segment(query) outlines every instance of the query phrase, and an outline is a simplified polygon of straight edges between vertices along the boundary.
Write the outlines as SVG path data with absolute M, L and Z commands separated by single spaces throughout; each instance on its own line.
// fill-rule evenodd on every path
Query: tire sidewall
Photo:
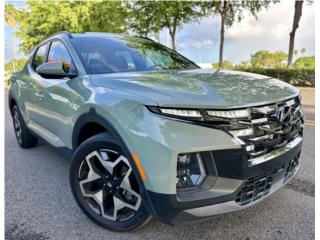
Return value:
M 92 152 L 99 149 L 108 149 L 116 151 L 126 157 L 124 153 L 118 144 L 114 140 L 110 139 L 109 135 L 103 133 L 92 137 L 85 141 L 78 147 L 73 155 L 70 167 L 69 178 L 71 189 L 74 197 L 79 206 L 86 215 L 95 222 L 101 226 L 110 230 L 115 231 L 127 231 L 132 230 L 140 226 L 145 222 L 149 215 L 143 205 L 143 199 L 140 206 L 140 207 L 133 217 L 125 221 L 117 222 L 104 218 L 93 211 L 87 203 L 82 195 L 78 179 L 78 174 L 80 166 L 85 157 Z
M 23 133 L 24 122 L 20 121 L 23 119 L 21 119 L 21 115 L 19 110 L 17 106 L 15 104 L 12 109 L 12 116 L 14 131 L 16 138 L 17 141 L 20 146 L 22 146 L 23 141 L 24 131 Z M 21 142 L 20 142 L 16 131 L 15 118 L 14 120 L 15 113 L 17 113 L 19 119 L 20 125 L 21 130 L 22 128 L 20 139 L 21 137 Z
M 16 138 L 17 141 L 20 147 L 24 148 L 28 148 L 33 147 L 37 144 L 37 138 L 31 134 L 26 125 L 23 118 L 19 108 L 16 104 L 12 107 L 11 114 L 13 122 L 14 131 Z M 19 119 L 21 131 L 21 142 L 19 141 L 15 127 L 14 119 L 14 115 L 16 111 Z

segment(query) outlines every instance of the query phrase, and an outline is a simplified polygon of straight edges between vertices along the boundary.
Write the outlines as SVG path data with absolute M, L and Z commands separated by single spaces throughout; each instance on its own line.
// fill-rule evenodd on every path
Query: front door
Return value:
M 68 82 L 72 81 L 69 77 L 61 78 L 49 78 L 42 76 L 35 72 L 32 75 L 32 79 L 34 83 L 34 103 L 30 109 L 29 107 L 30 118 L 34 124 L 34 130 L 47 141 L 56 147 L 61 147 L 65 146 L 65 135 L 67 131 L 69 122 L 64 111 L 69 108 L 70 103 L 68 99 Z M 74 65 L 70 55 L 63 43 L 59 40 L 55 40 L 50 44 L 46 59 L 46 62 L 60 61 L 63 62 L 65 72 L 74 71 L 75 66 Z

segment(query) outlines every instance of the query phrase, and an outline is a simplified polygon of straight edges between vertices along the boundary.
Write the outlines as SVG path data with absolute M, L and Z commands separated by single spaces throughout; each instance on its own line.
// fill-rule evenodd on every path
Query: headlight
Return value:
M 194 109 L 182 109 L 162 107 L 148 106 L 147 107 L 148 110 L 154 113 L 168 117 L 183 120 L 210 127 L 229 130 L 232 129 L 241 129 L 238 124 L 235 120 L 237 118 L 241 119 L 249 117 L 249 112 L 247 109 L 243 110 L 224 110 L 226 111 L 218 110 Z
M 195 117 L 197 118 L 202 117 L 201 113 L 199 111 L 195 110 L 186 110 L 172 109 L 168 109 L 160 108 L 161 113 L 168 114 L 168 115 L 172 115 L 184 117 Z
M 208 115 L 216 117 L 229 118 L 248 118 L 249 116 L 249 111 L 246 109 L 242 109 L 244 110 L 232 110 L 224 111 L 210 110 L 208 111 Z
M 177 158 L 177 179 L 176 183 L 177 187 L 177 191 L 198 186 L 202 183 L 206 174 L 205 171 L 202 159 L 200 153 L 187 153 L 185 154 L 179 154 Z
M 162 115 L 169 117 L 177 118 L 181 119 L 190 120 L 203 120 L 203 115 L 200 110 L 194 109 L 185 109 L 167 108 L 157 107 L 151 106 L 147 106 L 148 110 L 154 113 Z
M 185 109 L 167 108 L 148 106 L 147 108 L 152 112 L 159 114 L 166 115 L 188 118 L 200 118 L 204 120 L 209 120 L 214 118 L 221 119 L 227 119 L 244 118 L 248 118 L 250 114 L 248 109 L 232 110 L 216 110 L 194 109 Z

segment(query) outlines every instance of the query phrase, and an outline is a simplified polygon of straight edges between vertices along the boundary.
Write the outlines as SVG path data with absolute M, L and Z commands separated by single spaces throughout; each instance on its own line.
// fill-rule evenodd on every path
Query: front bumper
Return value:
M 283 153 L 258 165 L 251 167 L 238 167 L 226 166 L 230 171 L 219 171 L 224 173 L 224 177 L 219 176 L 213 187 L 205 191 L 193 192 L 188 195 L 174 194 L 160 194 L 149 191 L 149 195 L 155 211 L 154 215 L 160 220 L 169 223 L 176 223 L 201 219 L 216 215 L 242 210 L 259 202 L 266 198 L 284 186 L 297 172 L 299 168 L 299 160 L 302 144 L 302 139 L 294 146 Z M 257 187 L 251 187 L 256 184 Z M 232 176 L 237 178 L 230 178 Z
M 131 130 L 119 131 L 129 150 L 136 153 L 147 177 L 144 183 L 145 190 L 144 201 L 147 209 L 156 219 L 169 223 L 183 222 L 243 209 L 262 200 L 286 184 L 289 179 L 295 174 L 298 168 L 298 159 L 301 151 L 302 141 L 302 129 L 299 135 L 299 142 L 294 140 L 283 147 L 255 158 L 249 164 L 248 153 L 245 145 L 240 143 L 229 133 L 218 129 L 196 125 L 152 113 L 145 108 L 138 107 L 129 112 L 126 121 L 120 122 L 122 128 Z M 182 153 L 200 153 L 206 155 L 205 159 L 214 164 L 216 174 L 212 174 L 214 181 L 207 184 L 205 179 L 200 188 L 187 192 L 177 192 L 176 182 L 177 178 L 177 156 Z M 257 180 L 264 181 L 267 186 L 264 190 L 254 190 L 254 196 L 246 200 L 248 184 Z
M 283 174 L 281 174 L 277 176 L 277 180 L 274 180 L 270 190 L 267 194 L 262 194 L 264 195 L 256 200 L 255 200 L 250 203 L 245 205 L 241 205 L 239 204 L 235 201 L 229 201 L 214 205 L 196 208 L 192 209 L 188 209 L 183 211 L 182 214 L 186 214 L 190 216 L 182 216 L 182 215 L 175 219 L 179 221 L 179 218 L 183 220 L 183 217 L 186 217 L 186 221 L 189 218 L 200 218 L 205 217 L 222 214 L 237 211 L 242 210 L 248 207 L 256 204 L 263 200 L 275 192 L 283 187 L 297 172 L 299 168 L 299 164 L 291 174 L 292 175 L 288 178 L 286 180 Z

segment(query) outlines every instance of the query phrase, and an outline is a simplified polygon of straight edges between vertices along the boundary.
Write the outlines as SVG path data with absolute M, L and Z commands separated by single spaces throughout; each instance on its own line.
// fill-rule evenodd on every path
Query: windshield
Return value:
M 151 40 L 135 37 L 125 37 L 121 36 L 117 37 L 111 37 L 95 36 L 93 37 L 75 37 L 70 39 L 72 44 L 80 57 L 88 74 L 112 73 L 117 72 L 144 71 L 153 70 L 176 69 L 192 69 L 199 68 L 196 64 L 174 51 Z

